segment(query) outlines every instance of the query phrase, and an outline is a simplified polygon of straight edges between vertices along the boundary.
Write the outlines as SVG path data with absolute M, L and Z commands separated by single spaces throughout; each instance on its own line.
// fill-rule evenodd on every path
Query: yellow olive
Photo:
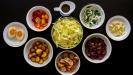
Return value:
M 47 53 L 45 52 L 44 51 L 41 57 L 43 58 L 47 56 Z
M 44 63 L 42 62 L 44 62 L 41 58 L 39 62 L 37 63 L 42 64 Z
M 40 61 L 40 57 L 37 56 L 35 61 L 38 62 Z
M 37 49 L 36 51 L 36 55 L 37 53 L 38 55 L 42 53 L 42 50 L 41 49 Z
M 37 61 L 36 60 L 36 58 L 32 57 L 31 60 L 33 62 Z

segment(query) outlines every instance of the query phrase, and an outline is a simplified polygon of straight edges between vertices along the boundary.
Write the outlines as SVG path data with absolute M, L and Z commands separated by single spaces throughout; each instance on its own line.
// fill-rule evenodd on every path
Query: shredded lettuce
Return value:
M 64 48 L 73 48 L 77 46 L 80 42 L 82 39 L 83 35 L 83 31 L 81 26 L 79 22 L 73 18 L 71 17 L 62 17 L 64 18 L 59 18 L 54 24 L 52 28 L 52 33 L 51 31 L 52 38 L 57 47 Z

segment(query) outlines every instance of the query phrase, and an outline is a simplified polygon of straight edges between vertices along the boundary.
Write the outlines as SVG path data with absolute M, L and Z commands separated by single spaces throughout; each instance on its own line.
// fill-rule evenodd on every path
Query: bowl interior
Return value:
M 80 20 L 84 27 L 85 26 L 87 28 L 92 29 L 96 29 L 100 27 L 104 22 L 105 18 L 105 15 L 104 11 L 101 6 L 100 6 L 96 4 L 89 4 L 85 6 L 84 6 L 81 11 L 80 14 Z M 84 12 L 88 6 L 92 6 L 93 7 L 99 11 L 100 11 L 101 15 L 101 19 L 97 25 L 91 26 L 93 27 L 88 26 L 88 24 L 83 21 L 83 16 Z
M 58 67 L 57 68 L 57 63 L 56 63 L 59 57 L 65 52 L 69 52 L 74 54 L 79 57 L 75 52 L 67 50 L 60 52 L 57 56 L 55 60 L 55 65 L 56 69 L 60 74 L 65 75 L 72 75 L 76 73 L 79 69 L 80 65 L 80 57 L 78 63 L 75 65 L 77 65 L 74 71 L 72 72 L 64 72 L 60 71 Z
M 34 38 L 27 42 L 27 43 L 24 48 L 24 57 L 27 62 L 32 66 L 37 67 L 41 67 L 45 66 L 51 61 L 53 54 L 53 49 L 51 44 L 45 39 L 37 37 L 38 38 Z M 33 43 L 37 42 L 35 41 L 40 41 L 45 42 L 48 46 L 49 50 L 48 59 L 44 61 L 44 63 L 43 64 L 39 64 L 31 61 L 28 57 L 29 52 L 31 47 L 32 47 Z

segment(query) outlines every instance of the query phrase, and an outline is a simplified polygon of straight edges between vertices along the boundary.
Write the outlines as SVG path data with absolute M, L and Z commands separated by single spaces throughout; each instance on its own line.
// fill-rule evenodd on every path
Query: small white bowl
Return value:
M 58 67 L 57 68 L 57 63 L 56 63 L 58 58 L 61 57 L 59 56 L 65 52 L 69 52 L 74 54 L 79 57 L 75 52 L 68 50 L 66 50 L 61 52 L 56 56 L 55 63 L 56 70 L 61 74 L 64 75 L 73 75 L 79 70 L 80 66 L 80 57 L 78 63 L 77 62 L 77 66 L 73 72 L 64 72 L 60 71 Z
M 27 23 L 30 28 L 35 31 L 40 32 L 46 30 L 50 25 L 52 21 L 52 16 L 50 12 L 51 11 L 46 8 L 47 7 L 40 6 L 36 6 L 32 8 L 28 11 L 26 18 Z M 34 11 L 36 11 L 37 10 L 42 10 L 46 12 L 48 14 L 49 18 L 48 25 L 42 29 L 39 29 L 35 27 L 33 22 L 32 21 L 32 15 Z
M 79 15 L 81 23 L 83 24 L 83 26 L 89 29 L 96 29 L 100 27 L 104 22 L 105 18 L 105 14 L 104 11 L 100 5 L 96 4 L 89 4 L 85 6 L 84 6 L 80 12 L 80 15 Z M 100 11 L 101 15 L 101 20 L 98 24 L 91 27 L 86 24 L 82 19 L 82 15 L 84 11 L 88 6 L 90 6 L 94 7 Z
M 85 58 L 89 61 L 93 63 L 101 63 L 107 60 L 111 54 L 112 50 L 112 46 L 109 40 L 105 35 L 99 33 L 96 33 L 92 34 L 88 36 L 87 37 L 84 41 L 82 47 L 82 52 Z M 90 39 L 94 37 L 97 37 L 102 39 L 102 41 L 103 39 L 106 45 L 106 52 L 107 50 L 106 54 L 103 59 L 100 60 L 94 59 L 89 58 L 85 52 L 85 48 L 86 42 Z
M 23 54 L 25 59 L 27 63 L 34 67 L 42 67 L 47 65 L 51 60 L 53 56 L 53 48 L 49 41 L 45 39 L 40 37 L 35 37 L 37 38 L 33 38 L 27 42 L 24 48 Z M 50 52 L 49 53 L 47 60 L 45 60 L 43 64 L 39 64 L 31 61 L 28 57 L 29 52 L 31 47 L 33 46 L 31 45 L 37 41 L 40 41 L 45 42 L 48 46 Z
M 116 41 L 121 41 L 127 38 L 129 35 L 131 31 L 131 27 L 129 22 L 125 17 L 121 16 L 116 15 L 118 16 L 111 17 L 108 21 L 106 25 L 106 32 L 108 36 L 112 39 Z M 125 27 L 125 31 L 123 35 L 117 37 L 112 34 L 109 30 L 109 24 L 113 21 L 115 20 L 119 20 L 123 22 Z
M 27 29 L 24 24 L 23 24 L 19 22 L 12 22 L 8 24 L 5 28 L 3 32 L 3 36 L 4 40 L 9 46 L 13 47 L 17 47 L 21 46 L 26 42 L 28 37 L 28 33 Z M 19 41 L 14 39 L 9 39 L 7 34 L 8 32 L 8 28 L 11 26 L 21 27 L 24 31 L 25 34 L 23 40 Z

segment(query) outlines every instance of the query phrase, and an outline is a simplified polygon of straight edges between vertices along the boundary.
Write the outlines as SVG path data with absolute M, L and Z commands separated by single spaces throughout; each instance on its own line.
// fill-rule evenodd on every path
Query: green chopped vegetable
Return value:
M 90 27 L 91 27 L 98 24 L 100 22 L 101 18 L 101 14 L 99 10 L 92 6 L 87 6 L 89 7 L 86 7 L 82 13 L 82 19 L 86 24 L 87 25 Z

